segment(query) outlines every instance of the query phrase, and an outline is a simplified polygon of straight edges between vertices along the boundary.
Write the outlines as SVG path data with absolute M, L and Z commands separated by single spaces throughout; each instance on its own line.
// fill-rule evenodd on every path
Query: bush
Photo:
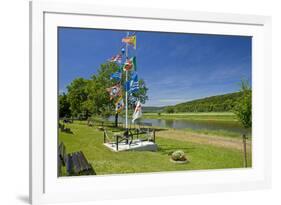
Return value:
M 175 161 L 186 161 L 187 159 L 184 152 L 180 150 L 176 150 L 178 151 L 173 152 L 171 158 Z

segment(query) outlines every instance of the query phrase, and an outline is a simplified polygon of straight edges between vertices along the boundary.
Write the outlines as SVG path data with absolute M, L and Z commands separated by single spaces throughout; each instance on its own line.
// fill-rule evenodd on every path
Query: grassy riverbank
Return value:
M 207 121 L 218 121 L 233 122 L 238 123 L 238 122 L 234 114 L 230 112 L 193 112 L 191 113 L 143 113 L 143 118 L 160 119 L 175 119 L 188 120 Z
M 120 152 L 116 153 L 111 151 L 103 145 L 103 132 L 98 130 L 97 126 L 91 127 L 87 126 L 85 121 L 75 121 L 74 123 L 65 125 L 74 133 L 71 134 L 59 132 L 59 142 L 63 142 L 65 144 L 67 153 L 78 151 L 83 151 L 87 159 L 92 165 L 98 175 L 107 174 L 138 173 L 149 172 L 172 171 L 194 170 L 209 169 L 236 168 L 241 168 L 243 165 L 243 154 L 241 149 L 242 144 L 240 139 L 209 135 L 196 133 L 186 130 L 163 129 L 156 132 L 156 141 L 159 148 L 157 152 L 151 152 L 145 151 L 139 152 L 135 151 L 127 152 Z M 186 164 L 174 164 L 169 161 L 171 153 L 176 150 L 183 150 L 187 155 L 190 162 Z M 250 151 L 247 155 L 250 167 L 251 165 L 251 154 Z M 250 150 L 250 145 L 251 141 L 248 141 L 248 150 Z M 63 170 L 62 175 L 65 175 L 65 170 Z

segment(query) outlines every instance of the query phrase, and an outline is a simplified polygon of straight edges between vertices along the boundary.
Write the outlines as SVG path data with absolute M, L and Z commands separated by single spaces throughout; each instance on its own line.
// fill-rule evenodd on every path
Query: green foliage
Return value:
M 118 70 L 119 66 L 115 63 L 107 62 L 101 65 L 96 74 L 91 76 L 91 79 L 88 80 L 80 77 L 73 80 L 67 88 L 68 92 L 60 97 L 59 106 L 60 112 L 60 116 L 66 116 L 65 112 L 69 116 L 80 117 L 78 118 L 86 119 L 92 115 L 100 116 L 106 118 L 115 113 L 115 107 L 114 100 L 110 100 L 110 96 L 106 89 L 114 85 L 119 82 L 110 79 L 110 75 Z M 145 85 L 144 80 L 140 79 L 139 82 L 139 86 L 140 88 L 138 92 L 132 94 L 129 99 L 129 104 L 132 108 L 135 104 L 136 100 L 140 100 L 143 104 L 148 98 L 147 93 L 148 89 Z M 125 76 L 124 74 L 122 82 L 125 82 Z M 123 89 L 123 97 L 125 96 L 125 92 Z M 128 78 L 130 80 L 130 72 Z M 69 108 L 69 110 L 66 109 Z
M 65 117 L 70 117 L 71 115 L 70 104 L 67 99 L 67 95 L 64 93 L 63 93 L 59 95 L 59 116 L 60 118 Z
M 88 99 L 89 103 L 88 105 L 94 115 L 98 115 L 100 116 L 107 117 L 114 113 L 114 103 L 111 99 L 110 101 L 109 93 L 105 90 L 108 88 L 112 86 L 116 83 L 111 80 L 110 79 L 110 75 L 114 72 L 116 72 L 119 68 L 117 64 L 108 62 L 109 63 L 102 64 L 99 69 L 97 73 L 97 74 L 92 76 L 89 85 L 89 90 L 90 90 Z
M 237 93 L 232 93 L 228 94 L 213 96 L 200 99 L 194 100 L 188 102 L 182 103 L 172 106 L 167 106 L 163 108 L 166 113 L 172 113 L 174 112 L 169 112 L 173 109 L 175 113 L 194 112 L 232 112 L 238 100 L 242 95 L 242 92 L 235 92 Z M 153 109 L 152 107 L 147 109 L 151 112 Z M 155 107 L 154 110 L 159 110 L 160 108 L 156 109 Z
M 89 92 L 87 88 L 88 84 L 89 81 L 83 78 L 77 78 L 73 80 L 69 86 L 67 86 L 68 91 L 67 95 L 67 99 L 70 104 L 70 108 L 72 116 L 76 117 L 80 117 L 84 115 L 87 117 L 88 114 L 89 116 L 89 109 L 87 109 L 87 105 L 85 102 L 87 101 Z
M 175 112 L 174 107 L 170 106 L 168 106 L 164 108 L 164 112 L 169 113 L 174 113 Z
M 239 121 L 240 121 L 244 128 L 251 128 L 252 126 L 252 91 L 250 86 L 248 82 L 242 80 L 241 83 L 241 91 L 242 95 L 239 99 L 235 107 L 234 111 Z

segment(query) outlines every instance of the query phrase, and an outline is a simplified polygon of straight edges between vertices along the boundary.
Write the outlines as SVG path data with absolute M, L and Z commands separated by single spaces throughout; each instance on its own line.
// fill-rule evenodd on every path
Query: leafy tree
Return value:
M 92 76 L 90 82 L 89 80 L 88 91 L 89 95 L 87 105 L 89 110 L 90 109 L 91 110 L 93 114 L 101 116 L 106 118 L 113 114 L 114 106 L 114 102 L 110 98 L 109 94 L 106 89 L 117 83 L 111 80 L 110 79 L 110 75 L 118 70 L 118 65 L 114 63 L 108 62 L 104 64 L 101 64 L 100 68 L 98 70 L 97 74 Z
M 59 95 L 59 116 L 60 118 L 65 117 L 69 117 L 71 116 L 70 103 L 68 102 L 67 95 L 64 93 L 63 93 Z
M 239 121 L 240 121 L 244 128 L 251 128 L 252 126 L 252 91 L 250 86 L 248 82 L 243 80 L 241 82 L 241 88 L 240 88 L 243 95 L 241 96 L 236 105 L 234 111 Z
M 167 113 L 174 113 L 174 108 L 170 106 L 166 107 L 165 107 L 164 111 Z
M 109 63 L 102 64 L 97 74 L 93 76 L 90 84 L 91 90 L 89 99 L 93 102 L 93 113 L 98 115 L 102 115 L 103 117 L 107 117 L 115 113 L 115 125 L 116 127 L 118 124 L 118 119 L 119 115 L 115 111 L 115 105 L 114 100 L 110 100 L 109 93 L 105 90 L 119 82 L 114 80 L 110 80 L 110 75 L 115 72 L 120 68 L 116 63 L 112 63 L 108 62 Z M 143 105 L 148 98 L 147 93 L 148 89 L 145 84 L 144 80 L 140 79 L 139 82 L 139 90 L 131 95 L 128 94 L 128 106 L 130 109 L 134 109 L 136 101 L 139 100 Z M 121 82 L 123 83 L 121 85 L 122 87 L 126 80 L 125 75 L 123 73 Z M 126 90 L 122 89 L 122 95 L 125 99 L 125 91 Z M 130 79 L 132 72 L 128 72 L 128 79 Z
M 83 116 L 83 118 L 87 118 L 92 114 L 106 118 L 115 113 L 115 104 L 114 100 L 110 100 L 110 96 L 106 89 L 118 83 L 117 81 L 110 79 L 110 75 L 118 70 L 119 66 L 115 63 L 109 62 L 100 65 L 100 67 L 95 75 L 92 75 L 90 81 L 83 78 L 78 78 L 74 79 L 68 87 L 67 99 L 72 116 Z M 144 80 L 140 79 L 139 82 L 139 91 L 134 93 L 128 97 L 128 103 L 129 107 L 134 108 L 135 103 L 138 99 L 143 105 L 148 98 L 146 93 L 148 89 L 145 85 Z M 125 75 L 122 75 L 122 83 L 126 82 L 125 81 Z M 118 123 L 118 114 L 116 114 L 116 127 Z M 123 88 L 123 92 L 122 96 L 125 97 L 125 92 Z M 130 79 L 131 72 L 127 78 Z
M 88 98 L 88 94 L 89 94 L 87 89 L 89 81 L 83 78 L 77 78 L 73 80 L 69 86 L 67 86 L 68 91 L 67 95 L 67 99 L 70 104 L 70 109 L 73 116 L 80 117 L 87 117 L 90 115 L 90 111 L 87 106 L 86 102 Z
M 235 113 L 238 119 L 243 126 L 243 127 L 247 129 L 252 127 L 252 91 L 250 86 L 248 82 L 244 80 L 242 80 L 240 85 L 241 87 L 241 91 L 243 94 L 240 98 L 235 107 Z M 244 167 L 247 167 L 247 162 L 246 139 L 246 135 L 245 133 L 241 136 L 243 136 L 243 140 L 244 160 Z

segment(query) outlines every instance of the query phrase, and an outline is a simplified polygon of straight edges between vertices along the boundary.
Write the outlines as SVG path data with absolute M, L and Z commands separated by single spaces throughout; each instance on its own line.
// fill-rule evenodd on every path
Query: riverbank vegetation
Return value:
M 208 121 L 220 121 L 233 122 L 237 122 L 237 119 L 234 113 L 228 112 L 204 112 L 196 113 L 191 112 L 187 113 L 145 113 L 143 114 L 143 118 L 160 119 L 170 119 L 189 120 Z

